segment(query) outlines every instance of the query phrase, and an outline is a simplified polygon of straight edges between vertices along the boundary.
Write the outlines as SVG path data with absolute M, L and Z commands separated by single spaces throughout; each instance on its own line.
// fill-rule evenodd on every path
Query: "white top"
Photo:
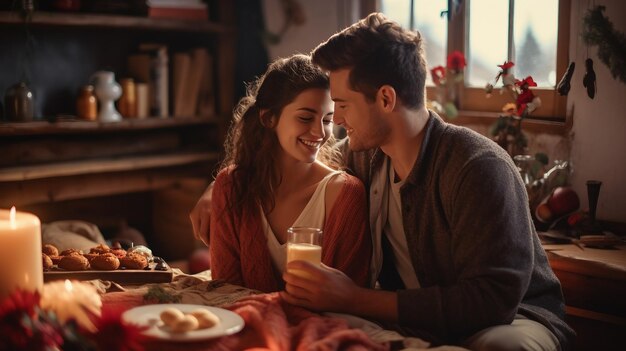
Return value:
M 315 191 L 307 204 L 298 217 L 291 226 L 315 228 L 323 228 L 325 221 L 325 199 L 326 187 L 328 183 L 335 175 L 343 173 L 342 171 L 333 171 L 323 178 L 319 183 Z M 280 272 L 284 271 L 286 259 L 286 247 L 287 243 L 280 244 L 269 224 L 262 208 L 260 206 L 261 217 L 264 233 L 267 239 L 268 247 L 273 264 Z
M 387 214 L 387 222 L 384 228 L 384 231 L 391 245 L 393 250 L 396 268 L 406 288 L 409 289 L 419 288 L 420 285 L 409 255 L 407 243 L 403 225 L 402 208 L 400 189 L 404 184 L 404 179 L 395 183 L 395 172 L 389 161 L 389 169 L 387 186 L 390 188 L 386 191 L 389 195 Z

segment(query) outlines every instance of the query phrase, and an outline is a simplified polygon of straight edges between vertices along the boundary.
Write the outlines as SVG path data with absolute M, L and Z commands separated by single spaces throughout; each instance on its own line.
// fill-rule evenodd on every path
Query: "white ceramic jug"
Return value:
M 114 72 L 106 71 L 98 71 L 93 74 L 90 80 L 93 82 L 95 89 L 95 94 L 99 103 L 99 107 L 98 120 L 101 122 L 115 122 L 123 120 L 120 114 L 116 109 L 114 102 L 119 99 L 122 93 L 120 85 L 115 80 L 115 76 Z

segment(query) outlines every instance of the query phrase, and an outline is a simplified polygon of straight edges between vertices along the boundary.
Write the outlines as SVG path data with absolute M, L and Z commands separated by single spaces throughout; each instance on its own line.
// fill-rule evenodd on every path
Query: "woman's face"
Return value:
M 284 107 L 275 129 L 279 143 L 285 156 L 296 161 L 310 163 L 314 162 L 321 147 L 331 135 L 333 123 L 334 104 L 331 100 L 329 90 L 323 89 L 313 88 L 304 91 L 298 95 L 292 102 Z

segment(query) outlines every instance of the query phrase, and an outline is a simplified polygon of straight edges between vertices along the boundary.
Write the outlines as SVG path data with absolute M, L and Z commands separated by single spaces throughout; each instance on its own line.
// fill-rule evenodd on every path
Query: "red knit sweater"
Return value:
M 212 278 L 224 280 L 231 283 L 266 292 L 280 291 L 285 287 L 281 277 L 282 273 L 277 271 L 272 263 L 266 238 L 262 228 L 259 210 L 244 209 L 241 219 L 229 208 L 228 197 L 231 193 L 232 179 L 227 171 L 221 171 L 215 181 L 213 191 L 210 227 L 210 246 Z M 369 271 L 371 256 L 371 240 L 368 225 L 368 214 L 364 186 L 357 178 L 347 175 L 346 180 L 334 205 L 324 224 L 322 242 L 322 263 L 342 271 L 360 286 L 367 286 L 369 279 Z

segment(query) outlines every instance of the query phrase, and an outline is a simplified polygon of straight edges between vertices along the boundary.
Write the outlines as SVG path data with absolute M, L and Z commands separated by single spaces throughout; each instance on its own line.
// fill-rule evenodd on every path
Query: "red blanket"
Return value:
M 389 350 L 388 345 L 384 345 L 373 342 L 361 329 L 350 329 L 344 320 L 336 318 L 324 317 L 302 308 L 290 305 L 282 300 L 277 293 L 248 296 L 231 305 L 229 309 L 241 315 L 247 324 L 242 333 L 221 339 L 215 350 L 243 350 L 247 349 L 281 351 L 294 350 L 298 351 L 311 350 L 321 351 L 344 350 Z

